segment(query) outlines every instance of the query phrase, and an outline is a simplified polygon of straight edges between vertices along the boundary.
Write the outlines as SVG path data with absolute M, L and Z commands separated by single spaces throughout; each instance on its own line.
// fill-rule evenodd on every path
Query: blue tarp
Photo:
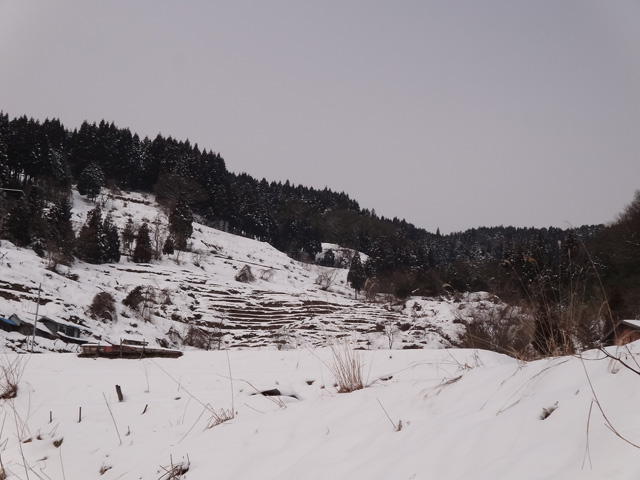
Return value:
M 19 325 L 15 322 L 12 320 L 8 318 L 0 317 L 0 322 L 3 322 L 14 327 L 18 327 Z

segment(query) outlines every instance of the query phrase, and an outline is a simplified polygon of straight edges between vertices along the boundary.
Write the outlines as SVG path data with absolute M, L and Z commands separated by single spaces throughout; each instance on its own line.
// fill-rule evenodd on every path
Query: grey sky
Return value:
M 427 230 L 448 232 L 479 226 L 569 226 L 612 221 L 640 187 L 640 0 L 370 1 L 176 1 L 0 0 L 0 108 L 12 116 L 57 117 L 69 128 L 104 119 L 152 138 L 159 132 L 221 153 L 231 171 L 348 193 L 363 206 L 385 216 L 403 218 Z

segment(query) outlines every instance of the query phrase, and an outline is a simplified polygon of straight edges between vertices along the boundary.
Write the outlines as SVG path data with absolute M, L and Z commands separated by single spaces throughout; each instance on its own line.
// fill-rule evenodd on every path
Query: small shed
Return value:
M 20 324 L 19 320 L 13 319 L 11 317 L 7 318 L 3 316 L 0 316 L 0 329 L 9 332 L 17 331 L 19 330 Z M 14 317 L 13 314 L 12 317 Z
M 43 316 L 37 319 L 36 330 L 36 336 L 54 340 L 59 339 L 67 343 L 85 343 L 86 339 L 80 339 L 80 327 L 70 322 L 62 320 L 54 320 L 45 316 Z M 31 336 L 34 332 L 34 320 L 29 319 L 25 320 L 19 319 L 15 314 L 10 319 L 16 318 L 19 322 L 19 332 L 26 336 Z
M 18 331 L 22 334 L 28 337 L 34 335 L 34 321 L 29 319 L 23 319 L 19 318 L 15 313 L 9 319 L 15 321 L 19 324 Z M 43 338 L 52 339 L 52 340 L 56 338 L 55 334 L 54 334 L 39 321 L 38 322 L 35 331 L 36 336 L 43 337 Z
M 613 345 L 620 346 L 640 339 L 640 320 L 628 319 L 620 321 L 613 329 L 608 332 L 603 341 L 604 345 Z
M 54 320 L 44 316 L 37 321 L 40 323 L 44 324 L 53 334 L 62 337 L 80 338 L 80 328 L 76 325 L 72 323 L 61 320 Z
M 145 347 L 150 344 L 145 338 L 141 336 L 131 335 L 124 335 L 120 337 L 120 344 L 123 345 L 138 346 Z
M 4 194 L 7 198 L 23 198 L 25 195 L 23 190 L 6 188 L 0 188 L 0 194 Z

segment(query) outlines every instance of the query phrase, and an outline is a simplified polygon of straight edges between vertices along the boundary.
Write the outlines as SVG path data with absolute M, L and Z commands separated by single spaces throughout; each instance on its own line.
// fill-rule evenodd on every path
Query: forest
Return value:
M 481 227 L 444 235 L 430 232 L 398 218 L 387 219 L 360 205 L 346 193 L 291 184 L 288 180 L 275 182 L 229 171 L 221 154 L 159 134 L 152 140 L 107 122 L 85 123 L 71 131 L 55 119 L 42 121 L 0 113 L 0 237 L 45 256 L 53 269 L 60 264 L 71 265 L 75 259 L 96 263 L 119 261 L 123 253 L 135 262 L 146 262 L 188 248 L 193 219 L 221 230 L 267 242 L 296 260 L 349 269 L 349 282 L 364 300 L 386 295 L 390 302 L 416 295 L 453 297 L 463 291 L 487 291 L 529 313 L 533 320 L 530 333 L 534 347 L 544 353 L 570 350 L 575 340 L 586 346 L 595 343 L 622 318 L 640 318 L 640 190 L 611 224 L 578 226 L 574 228 L 518 228 L 506 226 Z M 71 188 L 96 201 L 102 192 L 137 191 L 154 193 L 166 212 L 170 232 L 160 248 L 152 246 L 153 225 L 128 225 L 120 232 L 98 203 L 78 232 L 71 227 Z M 478 325 L 474 333 L 476 340 L 490 337 L 487 328 L 517 329 L 509 318 L 494 319 L 495 326 Z M 323 242 L 362 252 L 346 258 L 330 250 L 321 255 Z

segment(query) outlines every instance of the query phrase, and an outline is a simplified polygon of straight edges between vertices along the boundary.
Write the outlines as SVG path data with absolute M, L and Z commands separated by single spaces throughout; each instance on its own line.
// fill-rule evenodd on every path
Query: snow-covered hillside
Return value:
M 640 418 L 636 413 L 640 390 L 640 376 L 597 350 L 578 356 L 524 362 L 492 352 L 443 348 L 460 339 L 465 321 L 504 307 L 498 299 L 482 292 L 451 299 L 411 298 L 400 306 L 387 300 L 375 303 L 358 300 L 346 282 L 347 271 L 299 263 L 266 244 L 196 224 L 190 250 L 149 264 L 134 264 L 124 256 L 118 264 L 92 265 L 79 262 L 52 272 L 45 268 L 46 260 L 4 241 L 0 245 L 0 313 L 33 323 L 40 283 L 42 296 L 37 315 L 80 326 L 82 339 L 116 343 L 129 336 L 185 351 L 179 359 L 155 358 L 127 359 L 81 358 L 76 355 L 77 344 L 37 336 L 34 355 L 17 354 L 31 350 L 31 338 L 17 332 L 0 332 L 4 340 L 0 360 L 0 478 L 15 479 L 269 479 L 640 479 Z M 121 229 L 130 217 L 137 223 L 146 220 L 166 229 L 166 219 L 149 195 L 127 194 L 102 199 Z M 331 346 L 359 361 L 365 389 L 338 394 L 335 357 Z M 89 306 L 98 292 L 107 292 L 116 299 L 116 318 L 105 320 L 90 317 Z M 638 365 L 640 343 L 608 351 L 633 368 Z M 74 222 L 79 229 L 93 205 L 77 195 L 74 199 Z M 136 286 L 144 287 L 145 309 L 126 307 L 122 302 Z M 246 266 L 255 279 L 247 283 L 235 279 Z M 204 347 L 215 351 L 196 351 L 194 337 Z
M 358 352 L 367 388 L 349 393 L 336 393 L 332 354 L 328 348 L 284 351 L 258 349 L 186 353 L 180 359 L 89 359 L 70 354 L 17 355 L 12 353 L 2 356 L 4 367 L 19 359 L 18 397 L 1 401 L 0 459 L 8 479 L 158 479 L 179 478 L 187 480 L 376 479 L 473 479 L 477 480 L 590 479 L 635 480 L 640 477 L 640 448 L 640 425 L 637 409 L 640 393 L 640 377 L 597 351 L 587 352 L 581 357 L 552 358 L 526 363 L 490 352 L 467 350 L 379 350 Z M 635 365 L 640 343 L 620 352 L 627 364 Z M 183 476 L 168 477 L 172 465 L 190 468 Z M 118 402 L 115 386 L 120 386 L 124 401 Z M 281 396 L 260 396 L 266 389 Z M 216 418 L 230 418 L 234 417 L 215 426 Z
M 468 296 L 459 304 L 446 299 L 434 300 L 414 298 L 399 306 L 386 301 L 374 303 L 355 298 L 355 293 L 346 283 L 347 270 L 329 268 L 297 262 L 265 243 L 233 235 L 195 223 L 190 250 L 147 264 L 133 264 L 125 254 L 118 264 L 93 265 L 77 261 L 71 268 L 59 267 L 56 272 L 45 269 L 46 261 L 30 250 L 17 248 L 7 241 L 1 241 L 0 314 L 6 317 L 16 313 L 23 322 L 33 322 L 36 312 L 38 289 L 42 284 L 39 316 L 79 324 L 82 338 L 117 343 L 124 337 L 142 338 L 153 345 L 188 348 L 187 344 L 216 348 L 268 347 L 293 348 L 304 345 L 326 345 L 338 336 L 348 336 L 362 348 L 441 348 L 457 341 L 464 330 L 458 321 L 467 307 L 491 302 L 489 296 L 478 295 Z M 123 193 L 106 195 L 99 199 L 105 215 L 110 212 L 121 231 L 130 217 L 137 226 L 146 220 L 150 223 L 153 235 L 157 223 L 160 239 L 166 235 L 167 218 L 151 194 Z M 96 294 L 107 291 L 116 301 L 116 318 L 109 321 L 92 318 L 88 309 Z M 73 220 L 77 232 L 85 222 L 87 213 L 95 204 L 76 194 L 74 198 Z M 137 286 L 142 286 L 148 301 L 142 309 L 134 310 L 123 305 L 122 301 Z M 76 345 L 38 337 L 35 350 L 75 351 Z M 11 348 L 19 352 L 31 348 L 22 334 L 1 332 L 7 339 Z M 235 280 L 242 268 L 248 268 L 255 279 L 248 283 Z

